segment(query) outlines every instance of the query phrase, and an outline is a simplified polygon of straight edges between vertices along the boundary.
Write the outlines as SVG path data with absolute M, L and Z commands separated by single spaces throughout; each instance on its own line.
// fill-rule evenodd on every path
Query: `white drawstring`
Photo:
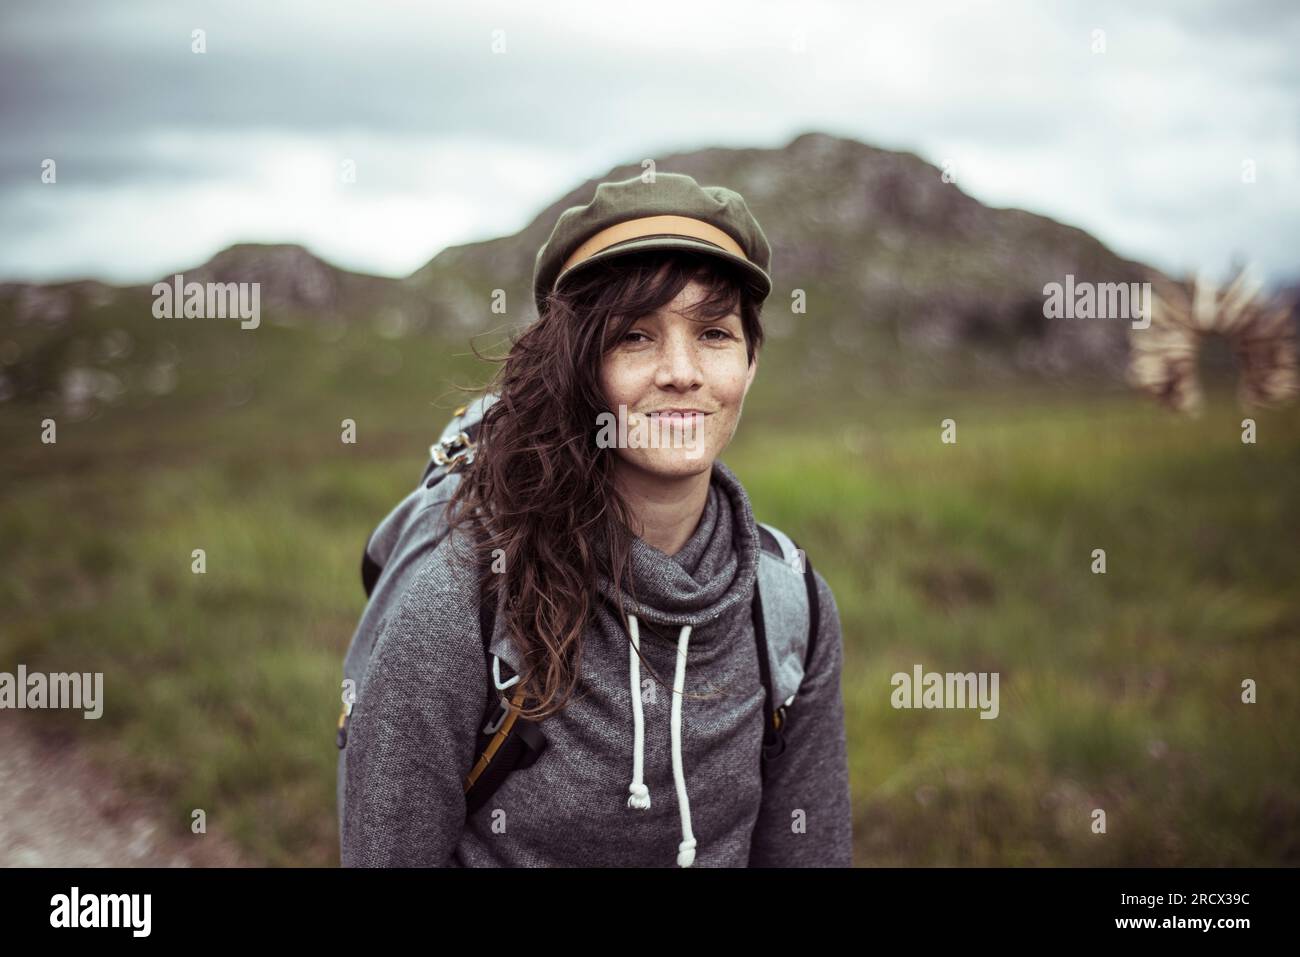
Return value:
M 639 650 L 639 633 L 637 620 L 634 614 L 629 617 L 629 626 L 631 638 L 630 653 L 630 678 L 634 723 L 633 777 L 629 788 L 631 795 L 628 800 L 628 806 L 637 809 L 647 809 L 652 805 L 649 792 L 643 781 L 644 724 L 640 689 Z
M 677 652 L 677 665 L 674 683 L 674 693 L 671 720 L 672 756 L 674 774 L 681 816 L 683 840 L 680 845 L 677 861 L 680 867 L 691 867 L 695 857 L 696 841 L 692 833 L 688 799 L 681 756 L 681 706 L 684 693 L 684 683 L 688 644 L 691 626 L 684 625 L 680 634 Z
M 672 763 L 682 825 L 682 840 L 679 846 L 677 862 L 680 867 L 691 867 L 694 861 L 697 842 L 692 832 L 689 805 L 681 754 L 681 704 L 684 693 L 685 671 L 691 625 L 684 625 L 681 631 L 678 644 L 671 716 Z M 630 613 L 628 622 L 631 639 L 630 649 L 630 677 L 634 724 L 633 778 L 629 788 L 631 795 L 628 800 L 628 807 L 647 810 L 651 805 L 649 791 L 643 781 L 644 721 L 640 691 L 639 646 L 639 628 L 636 616 Z

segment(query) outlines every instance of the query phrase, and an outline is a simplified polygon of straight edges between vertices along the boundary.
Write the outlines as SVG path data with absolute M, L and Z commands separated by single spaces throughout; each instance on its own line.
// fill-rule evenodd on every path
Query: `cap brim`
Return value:
M 771 282 L 766 273 L 752 262 L 706 241 L 684 236 L 649 236 L 635 239 L 606 248 L 559 274 L 555 283 L 557 287 L 567 279 L 594 263 L 604 262 L 637 252 L 652 250 L 679 250 L 704 254 L 724 260 L 738 268 L 742 276 L 751 283 L 763 300 L 771 293 Z

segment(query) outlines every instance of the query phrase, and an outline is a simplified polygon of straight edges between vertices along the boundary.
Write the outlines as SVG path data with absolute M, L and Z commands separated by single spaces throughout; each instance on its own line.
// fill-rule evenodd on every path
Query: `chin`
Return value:
M 711 471 L 717 451 L 706 447 L 693 454 L 687 449 L 642 450 L 635 456 L 627 456 L 628 463 L 646 473 L 667 479 L 685 478 Z

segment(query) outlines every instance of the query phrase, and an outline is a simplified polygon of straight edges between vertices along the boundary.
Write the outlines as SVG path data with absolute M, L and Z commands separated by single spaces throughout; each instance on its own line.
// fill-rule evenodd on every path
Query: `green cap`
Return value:
M 639 176 L 619 182 L 598 184 L 593 199 L 585 205 L 570 207 L 560 215 L 547 242 L 538 250 L 534 272 L 534 293 L 539 315 L 546 296 L 562 281 L 588 264 L 647 249 L 679 249 L 712 255 L 733 263 L 754 284 L 760 304 L 771 293 L 769 242 L 740 193 L 720 186 L 700 186 L 695 179 L 685 174 L 655 173 L 651 183 Z

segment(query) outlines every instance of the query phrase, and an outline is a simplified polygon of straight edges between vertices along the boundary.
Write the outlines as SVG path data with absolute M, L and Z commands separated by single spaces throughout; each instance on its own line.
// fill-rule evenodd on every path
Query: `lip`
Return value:
M 644 414 L 652 416 L 677 416 L 698 415 L 702 416 L 712 414 L 703 410 L 687 408 L 672 408 L 668 409 L 652 410 Z

